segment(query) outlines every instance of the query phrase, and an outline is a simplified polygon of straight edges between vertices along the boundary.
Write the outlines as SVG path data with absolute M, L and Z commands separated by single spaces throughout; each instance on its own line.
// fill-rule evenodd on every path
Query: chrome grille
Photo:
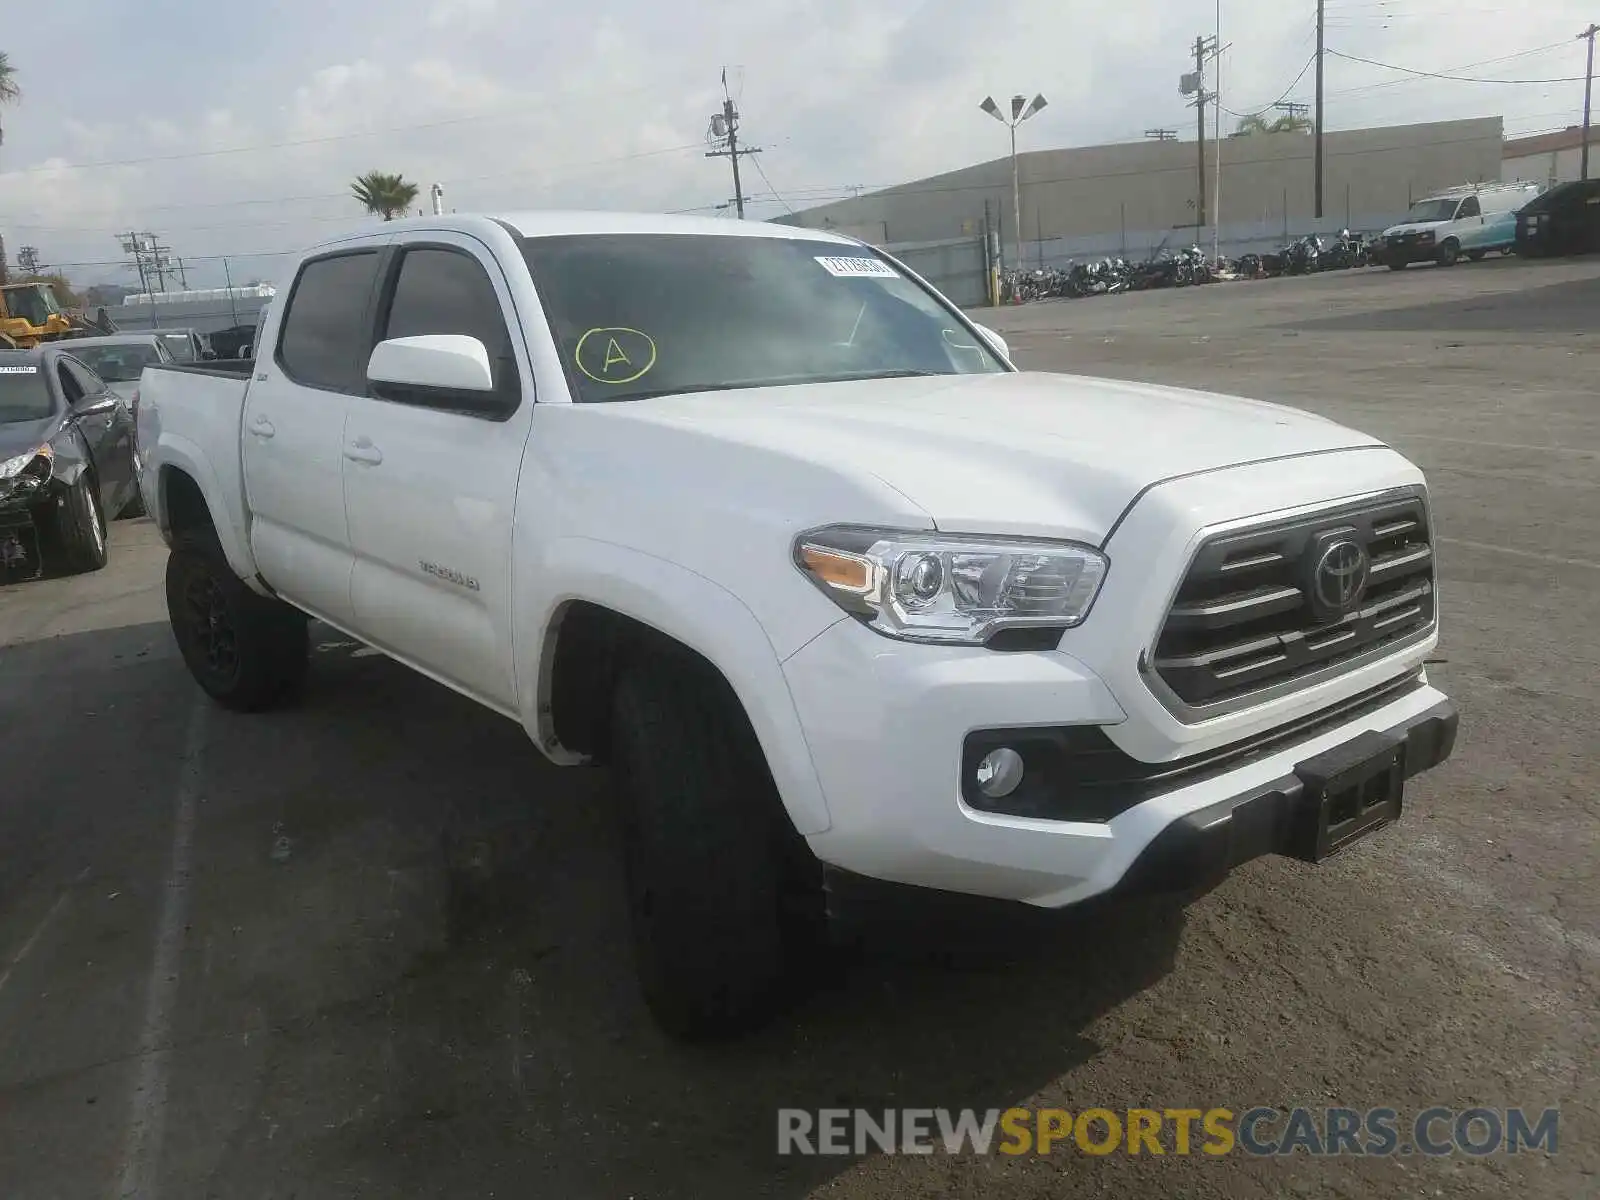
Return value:
M 1431 519 L 1423 496 L 1409 493 L 1211 537 L 1198 550 L 1164 622 L 1153 657 L 1154 675 L 1179 705 L 1198 710 L 1221 709 L 1376 656 L 1425 635 L 1435 622 Z M 1358 561 L 1365 557 L 1364 581 L 1343 595 Z M 1327 571 L 1329 553 L 1341 556 Z

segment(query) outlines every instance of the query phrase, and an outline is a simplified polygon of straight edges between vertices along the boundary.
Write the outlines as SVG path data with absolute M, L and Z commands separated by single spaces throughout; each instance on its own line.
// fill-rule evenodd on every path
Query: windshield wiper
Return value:
M 955 375 L 958 372 L 920 369 L 886 369 L 888 370 L 858 372 L 839 375 L 831 375 L 815 381 L 820 383 L 857 381 L 879 379 L 936 377 Z

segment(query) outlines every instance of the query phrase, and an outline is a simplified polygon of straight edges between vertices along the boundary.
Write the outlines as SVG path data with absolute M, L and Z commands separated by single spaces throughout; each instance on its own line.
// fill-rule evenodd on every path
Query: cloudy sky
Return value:
M 727 162 L 703 157 L 707 118 L 720 104 L 724 65 L 748 141 L 765 149 L 743 183 L 758 217 L 1002 155 L 1007 134 L 976 107 L 985 95 L 1044 92 L 1050 106 L 1022 129 L 1024 149 L 1137 139 L 1149 127 L 1194 128 L 1175 84 L 1195 34 L 1216 29 L 1216 0 L 1014 0 L 986 6 L 965 0 L 706 0 L 696 5 L 625 0 L 542 6 L 513 0 L 71 0 L 28 6 L 28 19 L 0 24 L 0 40 L 25 94 L 0 115 L 0 228 L 11 256 L 28 244 L 78 282 L 128 281 L 114 233 L 132 228 L 155 230 L 190 264 L 190 286 L 220 286 L 225 255 L 234 279 L 273 278 L 285 252 L 366 221 L 348 194 L 349 179 L 367 169 L 399 171 L 423 186 L 439 181 L 450 208 L 585 207 L 713 211 L 732 194 Z M 1420 77 L 1338 56 L 1327 59 L 1327 126 L 1337 128 L 1503 114 L 1509 135 L 1561 128 L 1582 118 L 1583 29 L 1593 7 L 1580 0 L 1547 0 L 1512 10 L 1488 0 L 1326 0 L 1329 51 L 1434 74 L 1539 82 L 1488 83 Z M 1236 113 L 1313 95 L 1314 2 L 1224 0 L 1223 105 Z

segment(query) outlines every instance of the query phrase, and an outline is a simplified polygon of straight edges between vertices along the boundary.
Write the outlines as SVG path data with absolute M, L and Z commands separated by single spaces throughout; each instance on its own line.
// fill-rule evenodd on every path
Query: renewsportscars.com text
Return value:
M 1252 1107 L 1237 1114 L 1228 1108 L 1109 1109 L 1090 1108 L 1075 1112 L 1057 1108 L 991 1110 L 910 1109 L 870 1111 L 862 1109 L 779 1109 L 777 1127 L 779 1155 L 948 1154 L 1043 1154 L 1071 1152 L 1095 1155 L 1288 1155 L 1439 1156 L 1457 1153 L 1472 1156 L 1558 1150 L 1559 1110 L 1431 1107 L 1406 1116 L 1394 1108 Z

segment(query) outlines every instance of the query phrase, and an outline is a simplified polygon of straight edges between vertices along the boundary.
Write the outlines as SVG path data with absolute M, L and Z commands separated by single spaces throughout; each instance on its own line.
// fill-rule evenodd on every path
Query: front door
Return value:
M 365 357 L 369 349 L 371 306 L 382 249 L 369 243 L 358 250 L 335 252 L 306 261 L 291 288 L 273 346 L 261 346 L 247 393 L 242 436 L 246 491 L 252 520 L 251 546 L 262 577 L 285 598 L 314 614 L 346 628 L 351 623 L 350 580 L 352 558 L 344 506 L 342 442 L 350 397 L 364 388 Z
M 352 600 L 360 636 L 466 693 L 505 711 L 515 707 L 514 673 L 510 657 L 510 564 L 512 521 L 520 468 L 533 408 L 532 377 L 520 327 L 504 317 L 513 308 L 502 269 L 482 243 L 466 235 L 421 232 L 397 237 L 386 273 L 388 301 L 377 321 L 377 339 L 427 334 L 466 334 L 484 342 L 500 385 L 520 397 L 515 411 L 500 419 L 365 396 L 352 400 L 344 440 L 344 497 L 353 552 Z
M 114 520 L 121 508 L 132 498 L 133 470 L 132 420 L 126 404 L 96 376 L 73 361 L 64 358 L 57 361 L 61 386 L 78 428 L 88 444 L 98 480 L 100 509 L 107 521 Z

